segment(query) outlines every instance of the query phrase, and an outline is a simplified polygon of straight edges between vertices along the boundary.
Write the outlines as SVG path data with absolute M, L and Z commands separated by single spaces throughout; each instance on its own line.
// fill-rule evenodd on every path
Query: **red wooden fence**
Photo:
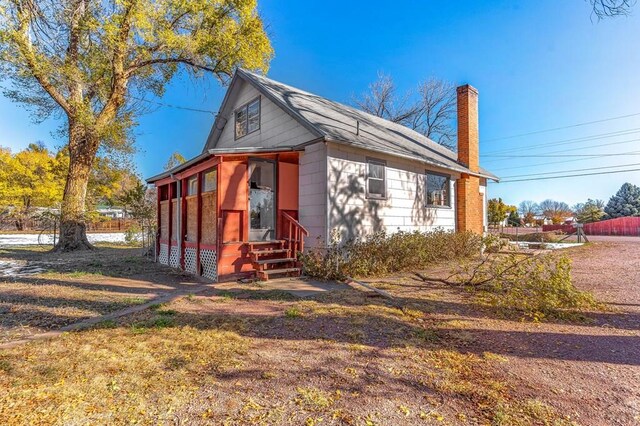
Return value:
M 631 236 L 640 236 L 640 217 L 623 217 L 619 218 L 584 224 L 584 232 L 588 235 L 608 235 Z M 568 233 L 574 232 L 575 228 L 571 225 L 543 225 L 543 231 L 557 231 L 557 230 Z

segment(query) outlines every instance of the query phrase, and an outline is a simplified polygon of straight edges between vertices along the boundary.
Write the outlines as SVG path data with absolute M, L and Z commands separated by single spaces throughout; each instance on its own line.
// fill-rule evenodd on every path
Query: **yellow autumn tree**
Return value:
M 64 184 L 63 178 L 56 171 L 56 158 L 41 144 L 31 144 L 28 148 L 13 155 L 6 149 L 0 151 L 0 206 L 3 206 L 8 216 L 14 220 L 17 228 L 22 229 L 25 221 L 32 213 L 36 207 L 53 207 L 59 204 L 62 199 Z
M 54 1 L 0 0 L 0 78 L 10 79 L 13 88 L 5 92 L 11 99 L 31 107 L 38 121 L 57 113 L 64 118 L 63 130 L 66 135 L 69 161 L 61 210 L 62 218 L 60 238 L 55 250 L 92 249 L 86 237 L 85 215 L 87 189 L 99 150 L 126 150 L 132 148 L 132 130 L 143 107 L 139 99 L 147 94 L 162 95 L 166 85 L 181 68 L 197 77 L 208 73 L 225 82 L 237 66 L 266 71 L 273 53 L 271 45 L 258 12 L 256 0 L 58 0 Z

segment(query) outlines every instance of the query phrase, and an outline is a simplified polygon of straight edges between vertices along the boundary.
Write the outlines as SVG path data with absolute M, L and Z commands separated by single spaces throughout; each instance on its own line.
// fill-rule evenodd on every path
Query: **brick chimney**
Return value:
M 458 161 L 463 164 L 472 172 L 477 173 L 479 169 L 479 140 L 478 117 L 478 90 L 469 85 L 464 85 L 457 88 L 458 152 Z M 484 231 L 483 222 L 484 208 L 482 195 L 480 191 L 480 177 L 463 173 L 456 183 L 456 227 L 458 231 L 472 231 L 480 234 Z

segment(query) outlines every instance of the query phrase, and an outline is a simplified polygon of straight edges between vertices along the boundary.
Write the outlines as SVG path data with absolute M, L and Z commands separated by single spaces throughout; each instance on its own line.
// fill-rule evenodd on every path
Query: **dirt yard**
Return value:
M 83 320 L 100 316 L 129 307 L 142 304 L 149 300 L 170 292 L 186 290 L 200 283 L 189 276 L 149 262 L 142 257 L 139 249 L 110 246 L 102 246 L 99 251 L 76 255 L 46 253 L 42 247 L 0 248 L 0 343 L 9 341 L 56 329 Z
M 332 290 L 301 298 L 279 289 L 277 284 L 224 285 L 165 304 L 49 340 L 37 341 L 0 351 L 0 423 L 5 424 L 269 424 L 346 425 L 483 424 L 506 425 L 634 425 L 640 421 L 640 244 L 605 242 L 569 250 L 576 286 L 593 292 L 613 310 L 588 314 L 580 323 L 552 322 L 536 323 L 500 318 L 462 289 L 424 283 L 410 275 L 368 281 L 396 296 L 394 302 L 342 284 Z M 0 318 L 5 340 L 72 321 L 134 304 L 158 294 L 197 285 L 182 275 L 143 261 L 133 253 L 122 249 L 106 249 L 78 261 L 18 250 L 0 253 L 2 261 L 47 263 L 47 271 L 23 276 L 0 283 Z M 432 275 L 448 269 L 441 265 Z

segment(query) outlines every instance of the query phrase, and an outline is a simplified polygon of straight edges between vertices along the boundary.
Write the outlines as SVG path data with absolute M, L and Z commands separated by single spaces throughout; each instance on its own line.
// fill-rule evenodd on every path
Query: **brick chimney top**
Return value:
M 457 110 L 458 126 L 457 130 L 458 136 L 458 161 L 468 167 L 472 172 L 479 172 L 479 140 L 478 117 L 478 90 L 468 84 L 457 87 Z

